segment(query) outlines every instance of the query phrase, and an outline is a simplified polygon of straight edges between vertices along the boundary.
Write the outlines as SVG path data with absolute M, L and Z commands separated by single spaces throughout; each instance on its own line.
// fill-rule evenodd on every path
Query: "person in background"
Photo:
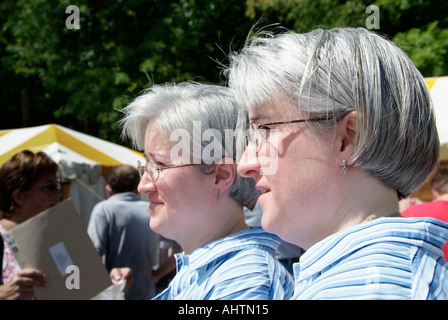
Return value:
M 181 253 L 182 249 L 176 242 L 166 238 L 160 237 L 159 251 L 158 264 L 157 268 L 153 271 L 152 276 L 153 280 L 156 285 L 156 293 L 158 294 L 167 288 L 169 284 L 176 274 L 176 266 L 175 253 Z
M 137 187 L 140 181 L 140 177 L 136 168 L 129 165 L 117 165 L 111 169 L 107 180 L 106 191 L 107 199 L 96 204 L 93 208 L 87 230 L 90 237 L 96 249 L 102 257 L 108 272 L 117 267 L 129 267 L 133 270 L 134 279 L 133 284 L 125 293 L 125 300 L 138 300 L 151 299 L 155 294 L 155 285 L 151 278 L 153 268 L 157 261 L 159 236 L 149 228 L 150 216 L 148 211 L 149 203 L 138 196 Z
M 430 186 L 432 198 L 432 201 L 414 204 L 405 209 L 401 214 L 405 217 L 429 217 L 443 221 L 448 223 L 448 166 L 445 165 L 438 168 L 430 180 Z M 446 260 L 448 260 L 448 242 L 444 246 L 444 255 Z
M 0 233 L 4 234 L 16 226 L 59 203 L 61 199 L 61 192 L 58 177 L 59 166 L 44 152 L 35 153 L 29 150 L 24 150 L 15 154 L 3 163 L 0 169 Z M 5 299 L 35 299 L 34 286 L 45 287 L 47 282 L 45 276 L 42 271 L 31 268 L 21 269 L 9 248 L 4 243 L 2 259 L 2 275 L 0 289 L 0 300 Z M 113 269 L 110 274 L 111 282 L 116 284 L 122 279 L 127 279 L 127 286 L 132 283 L 132 273 L 129 268 Z
M 185 82 L 178 84 L 154 85 L 124 109 L 123 130 L 125 136 L 130 137 L 137 148 L 143 150 L 147 163 L 138 165 L 142 177 L 138 189 L 140 193 L 147 194 L 151 204 L 149 208 L 151 215 L 150 226 L 155 231 L 179 244 L 184 252 L 176 255 L 177 273 L 168 288 L 154 298 L 158 300 L 185 299 L 189 300 L 270 299 L 283 299 L 291 297 L 293 286 L 292 277 L 272 255 L 280 243 L 279 238 L 260 229 L 252 229 L 246 226 L 243 207 L 253 208 L 259 194 L 254 188 L 253 180 L 239 177 L 236 170 L 236 157 L 239 151 L 237 124 L 238 119 L 237 108 L 226 88 L 222 86 Z
M 23 222 L 33 217 L 39 213 L 61 202 L 61 192 L 57 176 L 59 168 L 57 164 L 43 152 L 34 153 L 28 149 L 15 154 L 4 163 L 0 168 L 0 231 L 2 235 Z M 45 275 L 37 269 L 29 268 L 21 270 L 13 254 L 5 244 L 3 248 L 2 283 L 0 287 L 0 299 L 34 299 L 34 286 L 45 287 L 46 283 Z
M 257 189 L 262 192 L 258 200 L 263 211 L 262 228 L 306 250 L 294 266 L 295 288 L 293 299 L 448 299 L 448 264 L 443 258 L 442 246 L 448 241 L 448 223 L 428 218 L 404 218 L 399 215 L 398 202 L 420 187 L 438 163 L 440 148 L 434 113 L 424 78 L 405 53 L 392 42 L 364 28 L 336 28 L 329 30 L 317 29 L 304 34 L 286 31 L 279 33 L 259 32 L 252 36 L 241 51 L 229 54 L 230 66 L 224 71 L 228 78 L 228 84 L 243 113 L 249 111 L 248 144 L 238 166 L 238 174 L 255 179 Z
M 412 194 L 406 198 L 400 200 L 399 203 L 399 212 L 402 212 L 409 207 L 416 204 L 424 203 L 425 201 L 417 197 L 416 195 Z
M 432 201 L 413 204 L 401 212 L 404 217 L 431 217 L 443 221 L 448 222 L 448 166 L 445 165 L 438 168 L 432 177 L 430 181 L 430 188 L 432 197 Z

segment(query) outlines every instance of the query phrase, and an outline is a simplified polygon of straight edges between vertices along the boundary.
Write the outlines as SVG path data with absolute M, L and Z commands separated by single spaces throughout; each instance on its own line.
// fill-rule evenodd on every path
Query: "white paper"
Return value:
M 124 297 L 122 292 L 126 284 L 126 280 L 122 280 L 117 283 L 117 285 L 113 285 L 109 287 L 91 299 L 93 300 L 124 300 Z

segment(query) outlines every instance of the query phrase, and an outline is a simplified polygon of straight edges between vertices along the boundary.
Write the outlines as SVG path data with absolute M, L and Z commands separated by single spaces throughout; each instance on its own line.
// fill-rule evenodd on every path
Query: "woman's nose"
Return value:
M 259 164 L 257 153 L 250 147 L 252 146 L 248 146 L 243 153 L 237 167 L 237 171 L 240 176 L 247 178 L 256 178 L 260 173 L 260 162 Z
M 156 186 L 148 176 L 149 175 L 145 172 L 141 178 L 137 189 L 139 193 L 143 194 L 153 192 L 157 190 Z

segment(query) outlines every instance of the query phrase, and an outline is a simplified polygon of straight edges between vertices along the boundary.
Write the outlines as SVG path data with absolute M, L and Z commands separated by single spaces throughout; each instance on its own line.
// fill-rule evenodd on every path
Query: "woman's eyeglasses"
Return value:
M 258 124 L 252 121 L 249 126 L 248 135 L 246 138 L 247 143 L 250 144 L 255 152 L 260 152 L 261 148 L 266 141 L 266 131 L 272 128 L 268 126 L 274 126 L 287 124 L 298 123 L 309 121 L 309 122 L 318 121 L 329 120 L 325 118 L 317 118 L 313 119 L 308 119 L 294 120 L 277 122 L 273 122 L 261 124 Z
M 52 193 L 56 192 L 60 192 L 61 190 L 61 185 L 59 182 L 56 184 L 53 183 L 41 186 L 39 188 L 47 190 Z
M 145 170 L 147 174 L 153 184 L 157 181 L 160 175 L 160 171 L 167 169 L 178 168 L 196 165 L 197 164 L 189 164 L 174 166 L 166 166 L 162 168 L 158 168 L 155 164 L 149 161 L 148 160 L 144 166 L 143 166 L 141 162 L 137 160 L 137 169 L 140 175 L 141 178 L 145 172 Z

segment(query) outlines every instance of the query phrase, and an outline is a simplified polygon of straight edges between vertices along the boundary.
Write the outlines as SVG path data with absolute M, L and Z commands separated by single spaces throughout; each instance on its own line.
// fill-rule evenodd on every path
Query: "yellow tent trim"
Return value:
M 131 149 L 128 149 L 137 155 L 143 157 L 143 153 L 142 152 Z
M 39 134 L 0 156 L 0 163 L 3 163 L 13 155 L 21 150 L 28 149 L 34 152 L 42 151 L 43 150 L 52 143 L 57 142 L 91 160 L 107 166 L 111 166 L 120 164 L 120 162 L 83 142 L 70 135 L 53 124 L 52 123 L 49 127 Z
M 435 82 L 437 78 L 435 77 L 431 78 L 425 78 L 425 81 L 427 85 L 429 90 L 431 90 L 431 89 Z

